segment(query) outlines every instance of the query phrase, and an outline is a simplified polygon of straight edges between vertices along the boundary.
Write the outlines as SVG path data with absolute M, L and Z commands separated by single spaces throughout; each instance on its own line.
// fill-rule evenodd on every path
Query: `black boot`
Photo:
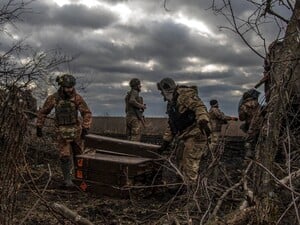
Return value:
M 64 182 L 63 186 L 66 187 L 73 187 L 74 185 L 72 181 L 71 170 L 71 161 L 70 157 L 64 157 L 60 159 L 61 163 L 61 168 L 64 180 Z

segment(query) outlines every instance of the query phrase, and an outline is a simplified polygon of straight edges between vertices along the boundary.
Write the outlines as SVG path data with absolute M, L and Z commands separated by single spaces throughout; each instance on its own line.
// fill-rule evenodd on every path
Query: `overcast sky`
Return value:
M 15 39 L 24 38 L 29 45 L 41 51 L 59 48 L 65 55 L 76 56 L 75 60 L 61 68 L 78 78 L 78 82 L 86 84 L 86 91 L 80 93 L 88 103 L 94 115 L 124 116 L 124 97 L 129 88 L 128 83 L 131 78 L 139 78 L 142 82 L 142 90 L 141 95 L 147 105 L 146 116 L 165 116 L 166 105 L 156 88 L 156 83 L 164 77 L 172 77 L 178 84 L 197 85 L 200 97 L 209 109 L 209 99 L 218 99 L 220 107 L 226 114 L 237 115 L 237 108 L 242 92 L 251 87 L 262 77 L 263 65 L 263 60 L 250 51 L 237 36 L 227 31 L 220 31 L 218 27 L 225 24 L 223 17 L 214 15 L 211 10 L 207 10 L 212 2 L 208 0 L 168 0 L 167 10 L 164 9 L 162 0 L 71 0 L 36 0 L 29 6 L 34 13 L 22 15 L 23 21 L 7 28 L 13 33 Z M 236 15 L 249 14 L 249 7 L 239 4 L 235 6 Z M 3 47 L 7 38 L 1 34 Z M 272 29 L 265 31 L 272 33 Z M 251 41 L 256 41 L 254 36 Z

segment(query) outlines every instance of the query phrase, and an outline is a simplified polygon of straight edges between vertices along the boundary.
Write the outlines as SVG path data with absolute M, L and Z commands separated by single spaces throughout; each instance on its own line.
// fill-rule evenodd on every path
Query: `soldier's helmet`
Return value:
M 218 101 L 214 99 L 210 100 L 210 105 L 213 106 L 217 105 L 218 103 Z
M 141 85 L 141 81 L 137 78 L 134 78 L 130 80 L 129 84 L 131 88 L 134 88 L 138 86 L 139 85 Z
M 64 87 L 74 87 L 76 85 L 76 81 L 75 77 L 69 74 L 64 74 L 60 76 L 59 75 L 56 79 L 56 83 L 57 82 L 59 86 Z
M 243 94 L 243 99 L 252 98 L 257 100 L 260 94 L 261 93 L 257 90 L 253 88 L 251 89 L 250 89 Z
M 168 92 L 174 91 L 176 87 L 176 84 L 174 80 L 170 78 L 163 78 L 159 83 L 158 81 L 157 86 L 158 90 Z

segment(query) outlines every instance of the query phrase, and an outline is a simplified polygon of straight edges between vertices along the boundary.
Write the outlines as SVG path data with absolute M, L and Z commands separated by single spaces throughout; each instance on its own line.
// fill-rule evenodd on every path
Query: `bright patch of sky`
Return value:
M 242 96 L 243 93 L 239 90 L 234 90 L 230 91 L 230 94 L 233 96 L 239 97 Z
M 61 7 L 65 5 L 72 4 L 82 4 L 88 6 L 86 7 L 90 7 L 99 6 L 100 5 L 98 1 L 96 0 L 80 0 L 75 2 L 71 0 L 53 0 L 53 2 L 54 2 Z
M 202 67 L 201 72 L 205 73 L 214 72 L 223 72 L 228 70 L 228 66 L 214 64 L 210 64 L 208 65 L 204 65 L 206 66 Z
M 141 62 L 130 60 L 126 60 L 122 61 L 123 66 L 124 65 L 135 66 L 141 68 L 146 68 L 151 71 L 152 71 L 155 65 L 158 65 L 158 63 L 153 60 L 150 60 L 146 62 Z
M 190 65 L 186 66 L 184 69 L 187 71 L 191 72 L 198 71 L 204 73 L 219 72 L 223 72 L 228 70 L 229 69 L 228 66 L 216 64 L 212 64 L 204 65 L 204 63 L 200 58 L 194 57 L 187 57 L 186 60 Z
M 175 18 L 175 22 L 182 24 L 188 27 L 192 30 L 197 32 L 199 35 L 203 36 L 208 37 L 208 35 L 212 34 L 212 33 L 208 27 L 202 22 L 198 20 L 192 19 L 189 18 L 180 13 L 179 13 L 177 18 Z

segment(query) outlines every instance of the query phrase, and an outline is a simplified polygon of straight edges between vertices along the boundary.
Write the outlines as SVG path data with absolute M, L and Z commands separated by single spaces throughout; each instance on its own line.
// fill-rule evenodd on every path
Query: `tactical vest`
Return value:
M 131 98 L 132 91 L 129 91 L 126 96 L 125 99 L 125 111 L 127 115 L 135 116 L 139 117 L 138 118 L 143 116 L 143 110 L 142 110 L 130 105 L 129 102 L 130 96 Z M 143 98 L 140 96 L 139 95 L 136 99 L 137 102 L 141 104 L 143 104 Z
M 196 115 L 195 117 L 195 112 L 191 110 L 188 110 L 182 113 L 181 114 L 178 110 L 178 108 L 176 105 L 176 101 L 174 101 L 168 104 L 168 106 L 167 113 L 169 117 L 168 121 L 172 134 L 174 135 L 181 132 L 187 128 L 188 127 L 192 125 L 195 121 Z
M 77 123 L 78 119 L 78 113 L 77 108 L 75 102 L 69 99 L 63 99 L 59 97 L 58 96 L 56 107 L 55 105 L 55 109 L 56 121 L 59 126 L 68 125 L 74 125 Z

